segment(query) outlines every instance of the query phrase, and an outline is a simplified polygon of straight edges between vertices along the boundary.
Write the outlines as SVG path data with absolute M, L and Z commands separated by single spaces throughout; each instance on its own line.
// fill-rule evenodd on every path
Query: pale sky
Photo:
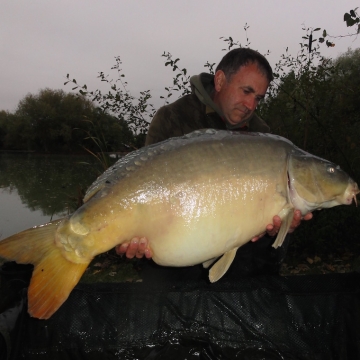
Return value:
M 42 88 L 61 89 L 71 92 L 71 86 L 63 86 L 67 72 L 81 84 L 87 83 L 89 89 L 94 90 L 103 86 L 97 78 L 98 72 L 102 71 L 115 78 L 115 73 L 109 69 L 115 64 L 114 56 L 121 56 L 123 71 L 129 84 L 129 91 L 136 97 L 141 90 L 151 90 L 154 105 L 158 107 L 164 103 L 158 98 L 165 93 L 164 87 L 171 85 L 173 73 L 170 68 L 164 66 L 163 51 L 169 52 L 181 59 L 178 66 L 187 68 L 191 75 L 206 71 L 203 65 L 208 61 L 218 63 L 224 53 L 225 43 L 218 38 L 231 36 L 242 44 L 246 45 L 245 23 L 249 26 L 247 33 L 252 48 L 264 54 L 270 49 L 269 62 L 273 67 L 287 47 L 293 55 L 300 50 L 299 44 L 304 34 L 303 27 L 326 29 L 331 35 L 344 35 L 355 32 L 355 28 L 347 28 L 343 20 L 343 14 L 360 5 L 354 0 L 255 0 L 251 1 L 231 0 L 180 0 L 176 1 L 154 0 L 13 0 L 3 0 L 1 4 L 0 21 L 1 32 L 0 37 L 1 68 L 0 75 L 0 110 L 14 111 L 19 101 L 29 93 L 35 94 Z M 335 58 L 349 48 L 360 48 L 360 37 L 346 37 L 341 39 L 334 39 L 336 46 L 330 49 L 323 46 L 323 55 Z

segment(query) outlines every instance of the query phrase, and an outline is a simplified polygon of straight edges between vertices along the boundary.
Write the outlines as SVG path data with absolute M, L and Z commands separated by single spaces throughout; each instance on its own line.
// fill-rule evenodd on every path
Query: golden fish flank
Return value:
M 281 245 L 291 223 L 294 207 L 301 210 L 303 214 L 313 210 L 351 203 L 359 191 L 357 184 L 337 166 L 303 151 L 284 138 L 267 134 L 241 134 L 224 131 L 204 130 L 140 149 L 125 156 L 101 175 L 89 188 L 84 198 L 85 204 L 69 217 L 16 234 L 0 242 L 0 256 L 21 263 L 31 263 L 35 266 L 28 292 L 28 310 L 31 316 L 45 319 L 50 317 L 62 304 L 77 283 L 93 257 L 135 236 L 147 236 L 154 255 L 153 260 L 163 266 L 186 266 L 202 263 L 206 267 L 213 265 L 208 273 L 211 283 L 221 278 L 231 264 L 237 249 L 255 236 L 263 232 L 276 213 L 282 218 L 282 226 L 273 247 Z

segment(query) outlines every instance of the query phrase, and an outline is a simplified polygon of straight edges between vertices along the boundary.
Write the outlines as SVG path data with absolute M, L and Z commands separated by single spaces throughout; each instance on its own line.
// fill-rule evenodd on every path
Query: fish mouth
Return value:
M 356 207 L 358 206 L 357 197 L 357 196 L 360 192 L 360 190 L 356 182 L 354 185 L 353 194 L 353 196 L 352 197 L 355 203 Z
M 358 183 L 352 182 L 349 185 L 349 196 L 347 202 L 347 203 L 351 204 L 354 200 L 354 202 L 357 208 L 358 205 L 357 196 L 360 192 L 360 190 L 357 184 Z

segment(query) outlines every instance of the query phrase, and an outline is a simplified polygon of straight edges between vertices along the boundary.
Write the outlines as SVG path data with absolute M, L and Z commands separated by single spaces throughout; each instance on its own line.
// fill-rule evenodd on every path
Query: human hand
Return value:
M 135 237 L 129 242 L 127 242 L 119 245 L 115 247 L 116 252 L 119 256 L 125 254 L 127 258 L 131 259 L 135 257 L 138 258 L 143 258 L 144 256 L 148 259 L 150 259 L 153 255 L 148 243 L 148 239 L 144 237 L 140 238 L 139 237 Z
M 281 219 L 280 217 L 276 215 L 273 219 L 273 224 L 269 224 L 266 228 L 266 232 L 263 233 L 253 238 L 251 241 L 254 242 L 263 237 L 266 233 L 270 236 L 275 236 L 279 231 L 281 224 Z M 313 215 L 311 212 L 306 214 L 303 218 L 300 210 L 295 210 L 293 219 L 289 229 L 288 233 L 292 233 L 300 224 L 302 219 L 303 220 L 308 220 L 312 219 Z

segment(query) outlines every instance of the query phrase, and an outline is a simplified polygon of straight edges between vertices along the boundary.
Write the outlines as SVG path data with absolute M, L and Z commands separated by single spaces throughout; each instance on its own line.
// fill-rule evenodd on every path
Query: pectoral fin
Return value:
M 294 212 L 293 211 L 289 211 L 283 219 L 276 239 L 272 246 L 272 247 L 277 248 L 282 245 L 283 242 L 287 234 L 291 224 L 294 214 Z
M 234 259 L 236 252 L 238 248 L 229 251 L 224 254 L 213 266 L 210 270 L 209 273 L 209 279 L 211 283 L 218 281 L 226 272 L 229 268 Z

